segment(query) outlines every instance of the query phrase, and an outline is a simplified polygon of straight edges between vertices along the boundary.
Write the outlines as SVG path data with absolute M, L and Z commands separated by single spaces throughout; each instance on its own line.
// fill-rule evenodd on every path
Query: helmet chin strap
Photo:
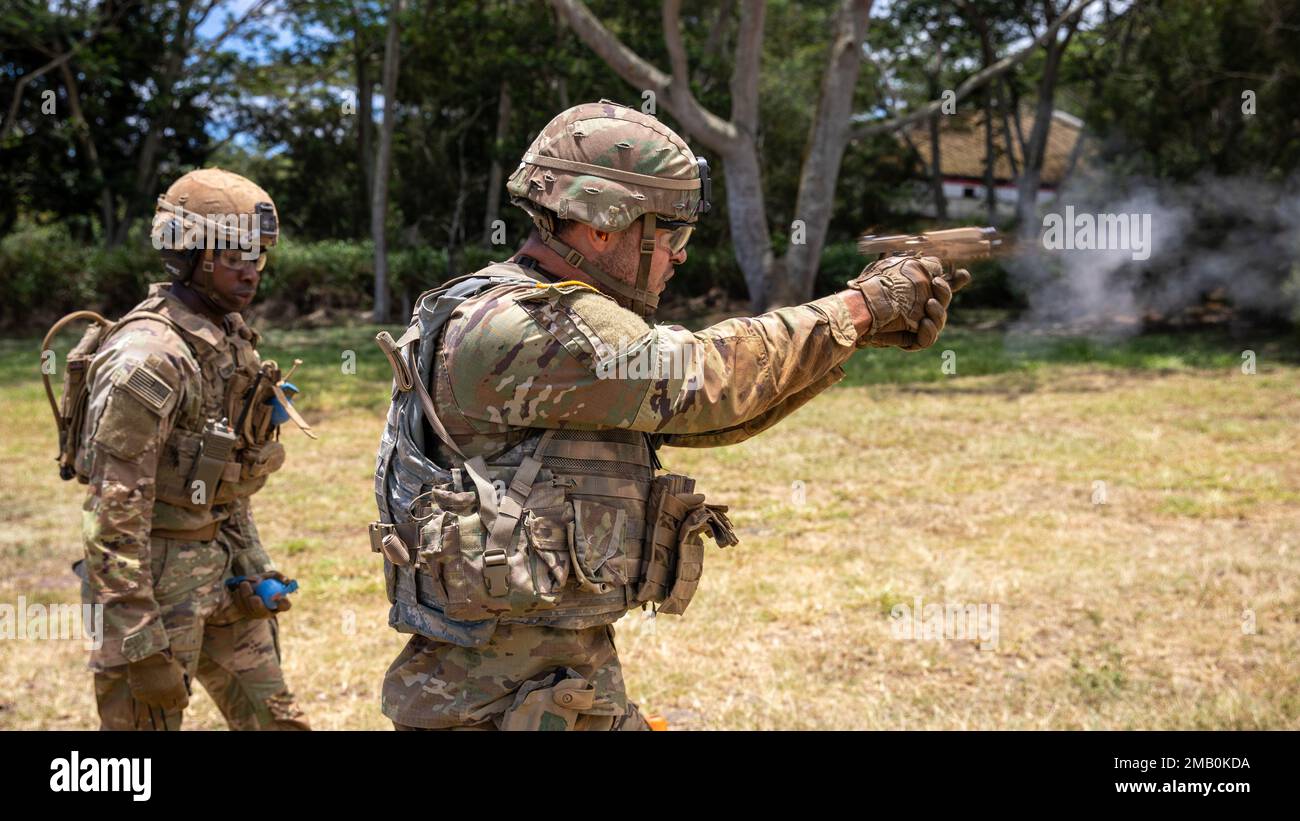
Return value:
M 647 289 L 649 273 L 656 244 L 656 225 L 657 219 L 655 213 L 646 213 L 643 217 L 643 224 L 640 245 L 640 253 L 637 280 L 635 291 L 638 297 L 638 305 L 632 310 L 643 316 L 648 316 L 654 312 L 655 306 L 646 307 L 645 297 L 648 293 Z
M 221 298 L 211 284 L 210 275 L 214 272 L 213 253 L 212 249 L 205 249 L 185 282 L 213 312 L 219 315 L 224 315 L 233 312 L 237 309 L 224 305 Z M 202 278 L 198 277 L 201 272 L 206 275 Z
M 647 213 L 643 218 L 643 228 L 636 286 L 631 285 L 613 276 L 591 262 L 582 254 L 555 236 L 547 226 L 535 221 L 541 241 L 561 256 L 567 264 L 582 271 L 610 291 L 618 303 L 644 317 L 650 317 L 657 308 L 658 296 L 647 290 L 648 280 L 652 257 L 655 249 L 655 235 L 656 215 Z

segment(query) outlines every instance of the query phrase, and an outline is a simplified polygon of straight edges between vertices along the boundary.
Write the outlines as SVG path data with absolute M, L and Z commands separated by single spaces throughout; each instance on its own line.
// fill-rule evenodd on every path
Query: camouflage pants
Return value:
M 198 680 L 216 703 L 232 730 L 280 729 L 310 730 L 284 681 L 280 666 L 276 619 L 243 619 L 236 611 L 223 581 L 229 576 L 230 553 L 221 541 L 192 542 L 155 538 L 150 541 L 155 594 L 174 657 L 185 667 L 191 681 Z M 138 703 L 130 694 L 125 665 L 95 671 L 94 684 L 102 730 L 179 730 L 182 722 L 182 711 L 166 711 Z
M 627 699 L 611 626 L 575 630 L 502 624 L 487 644 L 473 649 L 414 635 L 385 674 L 382 691 L 382 711 L 399 730 L 495 730 L 504 729 L 649 730 L 636 705 Z

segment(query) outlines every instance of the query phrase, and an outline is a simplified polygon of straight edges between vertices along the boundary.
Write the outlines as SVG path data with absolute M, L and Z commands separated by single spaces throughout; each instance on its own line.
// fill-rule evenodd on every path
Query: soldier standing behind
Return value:
M 89 486 L 83 525 L 85 559 L 77 565 L 86 601 L 103 605 L 103 640 L 90 659 L 102 729 L 178 730 L 194 677 L 204 685 L 233 729 L 310 729 L 284 681 L 280 668 L 276 613 L 290 608 L 286 597 L 271 611 L 252 587 L 266 578 L 289 581 L 275 570 L 259 539 L 248 500 L 284 462 L 271 399 L 286 400 L 277 364 L 261 361 L 255 348 L 260 336 L 238 314 L 253 301 L 269 248 L 278 238 L 278 216 L 267 192 L 242 176 L 211 167 L 185 174 L 159 200 L 151 237 L 173 282 L 151 286 L 149 297 L 98 338 L 93 328 L 78 349 L 99 348 L 86 372 L 87 404 L 75 447 L 65 450 L 65 479 L 74 473 Z M 232 588 L 226 580 L 248 577 Z
M 392 627 L 414 634 L 383 680 L 382 710 L 399 729 L 645 729 L 647 724 L 625 692 L 611 625 L 633 606 L 679 615 L 687 607 L 702 573 L 704 533 L 724 546 L 737 542 L 722 506 L 707 504 L 689 477 L 659 472 L 661 446 L 708 447 L 736 443 L 769 428 L 845 375 L 840 365 L 859 347 L 928 348 L 943 327 L 952 293 L 970 279 L 965 270 L 946 278 L 937 259 L 898 255 L 872 265 L 835 295 L 754 317 L 730 319 L 698 332 L 646 322 L 685 251 L 695 223 L 709 208 L 708 168 L 673 131 L 651 116 L 603 100 L 563 111 L 540 133 L 507 184 L 513 203 L 529 212 L 536 229 L 516 256 L 422 296 L 411 327 L 399 340 L 379 337 L 395 371 L 394 398 L 378 459 L 376 491 L 382 520 L 371 526 L 372 548 L 384 555 Z

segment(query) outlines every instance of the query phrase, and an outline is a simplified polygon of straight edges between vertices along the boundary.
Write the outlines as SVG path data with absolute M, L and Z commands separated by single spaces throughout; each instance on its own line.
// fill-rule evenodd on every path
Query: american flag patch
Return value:
M 161 411 L 174 390 L 143 363 L 135 368 L 124 382 L 123 386 L 139 399 L 157 411 Z

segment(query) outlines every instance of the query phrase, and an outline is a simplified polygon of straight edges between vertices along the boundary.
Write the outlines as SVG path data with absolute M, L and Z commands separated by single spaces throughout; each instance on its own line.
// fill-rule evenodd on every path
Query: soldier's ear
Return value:
M 593 248 L 599 251 L 606 250 L 611 241 L 611 236 L 610 232 L 602 231 L 588 226 L 588 238 Z

